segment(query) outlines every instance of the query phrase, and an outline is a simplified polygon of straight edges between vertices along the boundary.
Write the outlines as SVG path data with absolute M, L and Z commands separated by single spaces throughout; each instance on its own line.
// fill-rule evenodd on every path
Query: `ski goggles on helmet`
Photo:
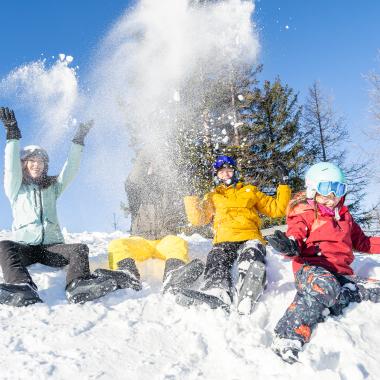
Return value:
M 44 149 L 39 146 L 35 145 L 31 145 L 24 147 L 20 152 L 20 159 L 23 161 L 27 160 L 30 158 L 34 157 L 38 157 L 42 159 L 45 163 L 49 163 L 49 158 L 47 153 Z
M 228 156 L 218 156 L 216 160 L 213 165 L 214 170 L 218 170 L 225 167 L 231 167 L 236 168 L 237 165 L 236 164 L 235 160 Z
M 327 196 L 331 193 L 333 193 L 336 197 L 340 197 L 344 196 L 347 192 L 347 185 L 343 183 L 339 182 L 325 181 L 327 182 L 319 182 L 316 189 L 317 193 L 323 196 Z

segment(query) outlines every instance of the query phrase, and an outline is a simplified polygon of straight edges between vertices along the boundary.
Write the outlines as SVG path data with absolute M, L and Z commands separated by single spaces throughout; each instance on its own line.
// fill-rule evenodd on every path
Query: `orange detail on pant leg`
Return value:
M 296 307 L 297 305 L 294 301 L 288 308 L 289 311 L 293 311 Z
M 323 288 L 322 288 L 318 285 L 317 284 L 313 284 L 312 289 L 318 292 L 318 293 L 323 294 L 325 293 Z
M 310 339 L 311 334 L 311 330 L 309 326 L 305 325 L 301 325 L 293 330 L 300 335 L 304 337 L 304 338 L 307 343 Z

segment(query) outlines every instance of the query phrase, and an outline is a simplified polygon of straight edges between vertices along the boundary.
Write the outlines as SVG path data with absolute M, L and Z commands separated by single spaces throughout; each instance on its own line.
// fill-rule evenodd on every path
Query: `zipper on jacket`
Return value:
M 334 218 L 333 221 L 334 227 L 337 228 L 335 227 L 340 228 L 338 229 L 342 231 L 343 230 L 338 221 Z
M 34 193 L 34 199 L 35 207 L 37 208 L 38 207 L 37 203 L 37 199 L 36 190 L 35 188 L 33 189 Z
M 42 245 L 44 241 L 45 231 L 43 221 L 43 212 L 42 197 L 41 188 L 39 188 L 39 193 L 40 211 L 40 219 L 42 230 L 42 236 L 41 245 Z

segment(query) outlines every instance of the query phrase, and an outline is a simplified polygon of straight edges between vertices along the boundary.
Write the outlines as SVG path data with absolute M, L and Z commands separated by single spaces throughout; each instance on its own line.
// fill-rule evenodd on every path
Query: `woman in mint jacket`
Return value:
M 56 206 L 57 199 L 77 174 L 84 145 L 84 139 L 93 123 L 81 124 L 73 140 L 68 158 L 58 176 L 47 176 L 49 159 L 45 150 L 39 146 L 31 145 L 24 148 L 20 151 L 19 141 L 21 134 L 13 111 L 6 108 L 0 108 L 0 119 L 3 123 L 7 132 L 7 140 L 5 149 L 4 180 L 5 193 L 11 204 L 13 219 L 13 240 L 0 241 L 0 263 L 3 273 L 4 283 L 0 285 L 0 303 L 15 306 L 24 306 L 38 302 L 42 302 L 37 293 L 37 288 L 26 267 L 37 262 L 54 267 L 62 267 L 68 265 L 66 284 L 66 295 L 69 302 L 82 303 L 102 296 L 116 289 L 117 285 L 116 280 L 105 277 L 97 277 L 90 274 L 88 256 L 89 250 L 85 244 L 65 244 L 58 220 Z

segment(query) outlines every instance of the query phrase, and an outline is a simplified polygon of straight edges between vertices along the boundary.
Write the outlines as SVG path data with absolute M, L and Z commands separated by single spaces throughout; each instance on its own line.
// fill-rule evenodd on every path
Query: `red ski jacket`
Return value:
M 288 214 L 287 219 L 288 228 L 287 233 L 288 237 L 292 236 L 297 240 L 301 255 L 293 258 L 293 270 L 295 274 L 304 263 L 320 266 L 334 273 L 349 275 L 354 274 L 350 265 L 354 259 L 353 250 L 365 253 L 380 254 L 380 237 L 370 237 L 366 236 L 360 227 L 353 219 L 346 206 L 342 206 L 339 213 L 341 220 L 336 220 L 334 216 L 319 209 L 318 209 L 316 218 L 314 206 L 307 203 L 302 203 L 294 207 Z

